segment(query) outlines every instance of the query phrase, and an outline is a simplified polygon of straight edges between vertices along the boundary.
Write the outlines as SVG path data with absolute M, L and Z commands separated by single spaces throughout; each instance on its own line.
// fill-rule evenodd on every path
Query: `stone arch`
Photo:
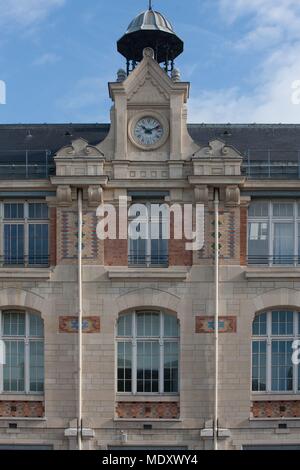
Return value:
M 34 293 L 20 289 L 12 288 L 8 288 L 0 290 L 0 308 L 10 308 L 32 310 L 40 313 L 43 318 L 50 310 L 50 306 L 49 302 L 42 297 Z
M 247 304 L 247 310 L 252 322 L 256 315 L 265 310 L 276 308 L 289 308 L 300 309 L 300 291 L 294 289 L 286 288 L 279 288 L 264 293 L 250 300 Z
M 116 299 L 118 310 L 120 312 L 131 309 L 140 308 L 148 308 L 150 307 L 168 310 L 177 313 L 179 304 L 181 299 L 177 296 L 161 290 L 152 288 L 142 288 L 127 293 L 120 296 Z

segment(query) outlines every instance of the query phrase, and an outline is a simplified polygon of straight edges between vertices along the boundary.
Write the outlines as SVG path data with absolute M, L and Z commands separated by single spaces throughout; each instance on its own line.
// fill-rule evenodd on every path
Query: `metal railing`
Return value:
M 0 257 L 0 267 L 11 268 L 22 268 L 26 267 L 35 268 L 40 268 L 40 267 L 44 268 L 50 266 L 50 259 L 49 255 L 5 255 Z
M 148 255 L 133 253 L 132 253 L 128 255 L 128 266 L 131 267 L 157 267 L 155 268 L 168 267 L 169 265 L 169 256 L 168 254 L 158 255 Z
M 300 255 L 294 256 L 296 255 L 248 255 L 247 259 L 248 261 L 248 265 L 259 266 L 285 266 L 289 267 L 296 266 L 300 266 Z
M 0 150 L 0 180 L 21 179 L 43 179 L 55 174 L 55 165 L 51 158 L 51 151 L 47 150 L 8 150 L 6 151 Z
M 300 151 L 260 150 L 249 149 L 244 152 L 244 158 L 242 166 L 242 175 L 243 175 L 250 179 L 300 179 Z

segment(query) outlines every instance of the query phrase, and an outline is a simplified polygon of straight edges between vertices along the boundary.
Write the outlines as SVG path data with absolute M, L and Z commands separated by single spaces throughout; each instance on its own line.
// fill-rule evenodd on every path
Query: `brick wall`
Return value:
M 193 251 L 187 251 L 185 248 L 187 241 L 183 236 L 183 240 L 178 240 L 174 239 L 174 217 L 171 213 L 170 228 L 169 253 L 169 266 L 191 266 L 193 262 Z M 182 232 L 184 235 L 183 226 L 182 228 Z
M 57 212 L 56 208 L 50 208 L 50 265 L 54 267 L 57 263 Z
M 292 401 L 257 401 L 252 403 L 252 408 L 251 410 L 254 418 L 295 418 L 293 417 L 300 418 L 300 400 L 294 400 Z
M 240 265 L 242 266 L 246 266 L 247 264 L 247 227 L 248 209 L 245 207 L 241 207 L 240 210 Z

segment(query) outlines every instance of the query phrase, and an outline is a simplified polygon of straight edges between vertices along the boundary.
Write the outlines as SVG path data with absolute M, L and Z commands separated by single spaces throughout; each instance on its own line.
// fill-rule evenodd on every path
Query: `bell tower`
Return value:
M 117 43 L 117 50 L 126 58 L 127 70 L 127 76 L 143 58 L 143 50 L 147 47 L 152 48 L 154 52 L 154 58 L 159 64 L 163 64 L 166 72 L 171 72 L 174 68 L 174 60 L 184 51 L 184 43 L 176 34 L 170 22 L 160 13 L 152 9 L 152 1 L 149 1 L 149 9 L 135 17 L 128 27 L 126 32 Z
M 126 70 L 120 69 L 117 74 L 117 80 L 109 84 L 110 97 L 114 103 L 111 112 L 111 128 L 108 136 L 99 146 L 99 150 L 116 164 L 122 161 L 154 162 L 183 161 L 197 151 L 198 147 L 189 136 L 186 123 L 187 117 L 186 106 L 189 95 L 189 83 L 181 81 L 179 70 L 175 68 L 175 59 L 184 51 L 184 43 L 175 33 L 173 27 L 166 17 L 152 8 L 152 2 L 149 2 L 149 8 L 134 18 L 131 22 L 126 32 L 117 43 L 117 50 L 125 57 L 127 66 Z

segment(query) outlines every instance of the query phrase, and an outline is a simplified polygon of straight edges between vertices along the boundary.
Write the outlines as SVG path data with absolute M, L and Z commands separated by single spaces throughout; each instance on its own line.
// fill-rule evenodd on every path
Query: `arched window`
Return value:
M 118 320 L 117 329 L 117 392 L 140 393 L 178 393 L 179 361 L 179 324 L 177 318 L 172 315 L 160 312 L 141 311 L 137 311 L 132 313 L 121 315 Z
M 300 371 L 298 365 L 293 363 L 293 343 L 300 338 L 300 312 L 281 310 L 274 310 L 261 313 L 254 319 L 252 332 L 253 336 L 252 345 L 252 390 L 255 392 L 274 392 L 299 393 L 300 389 Z
M 40 393 L 44 391 L 44 330 L 43 321 L 39 315 L 31 312 L 23 312 L 11 310 L 0 310 L 0 339 L 4 342 L 5 348 L 5 364 L 0 367 L 0 392 L 5 393 Z

